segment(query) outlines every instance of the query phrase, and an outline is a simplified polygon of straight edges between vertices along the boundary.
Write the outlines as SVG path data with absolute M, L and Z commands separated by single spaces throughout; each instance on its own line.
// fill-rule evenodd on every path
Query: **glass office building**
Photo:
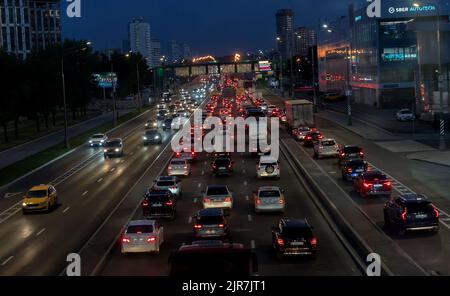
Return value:
M 398 108 L 405 107 L 414 109 L 418 114 L 440 112 L 445 112 L 449 110 L 448 100 L 449 86 L 448 80 L 449 74 L 450 30 L 447 1 L 430 1 L 426 4 L 419 1 L 383 0 L 381 7 L 381 17 L 369 18 L 366 7 L 356 10 L 350 5 L 348 17 L 349 34 L 345 35 L 341 34 L 344 39 L 340 43 L 349 45 L 346 52 L 339 58 L 347 63 L 350 74 L 349 81 L 352 92 L 352 100 L 357 103 L 375 106 L 379 108 Z M 324 39 L 324 43 L 319 40 L 319 54 L 324 47 L 331 44 Z M 327 64 L 320 72 L 330 72 L 331 65 Z M 345 76 L 347 69 L 341 69 L 336 77 Z M 321 91 L 327 91 L 327 87 L 321 84 Z M 438 43 L 438 30 L 440 37 L 440 55 Z

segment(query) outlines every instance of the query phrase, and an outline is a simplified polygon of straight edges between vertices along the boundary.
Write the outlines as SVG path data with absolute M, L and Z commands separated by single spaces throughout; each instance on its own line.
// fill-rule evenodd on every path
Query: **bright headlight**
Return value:
M 115 152 L 119 152 L 119 149 L 117 148 L 116 147 Z
M 99 141 L 102 143 L 104 143 L 104 140 Z
M 107 149 L 104 149 L 105 154 L 107 151 Z
M 90 141 L 88 142 L 92 144 L 94 142 L 92 140 L 88 140 Z
M 153 123 L 153 126 L 157 126 L 157 123 Z
M 159 139 L 159 136 L 155 136 L 155 139 Z
M 146 140 L 147 140 L 147 137 L 144 136 L 143 139 Z
M 22 206 L 26 206 L 28 205 L 24 202 L 23 201 Z

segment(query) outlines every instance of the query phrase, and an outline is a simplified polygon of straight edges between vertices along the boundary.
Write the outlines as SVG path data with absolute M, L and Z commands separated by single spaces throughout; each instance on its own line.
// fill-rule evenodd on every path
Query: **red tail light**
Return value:
M 310 243 L 313 247 L 317 246 L 317 239 L 318 238 L 314 237 L 312 239 L 311 237 Z
M 363 187 L 367 189 L 371 187 L 371 184 L 367 183 L 363 183 Z
M 359 154 L 361 155 L 359 156 L 364 156 L 364 152 L 361 151 Z
M 130 241 L 131 240 L 127 237 L 123 237 L 121 241 L 123 242 L 121 243 L 129 243 Z
M 408 212 L 406 206 L 402 214 L 401 215 L 402 220 L 406 221 L 407 217 L 406 217 Z
M 180 157 L 181 153 L 179 152 L 177 152 L 176 155 L 176 157 Z
M 176 190 L 178 188 L 176 186 L 172 186 L 171 188 L 170 186 L 170 190 Z
M 352 173 L 353 171 L 353 169 L 352 168 L 348 168 L 347 171 L 348 173 Z
M 194 156 L 195 156 L 195 152 L 191 152 L 191 155 Z
M 143 201 L 142 206 L 145 207 L 149 206 L 149 202 L 147 201 Z
M 170 166 L 167 168 L 170 170 L 172 170 L 172 167 Z
M 257 205 L 261 204 L 261 201 L 258 197 L 255 201 Z
M 280 204 L 284 204 L 285 202 L 285 200 L 281 198 L 278 200 L 279 205 Z
M 231 202 L 231 197 L 226 197 L 224 200 L 224 202 Z
M 228 164 L 228 168 L 231 169 L 232 167 L 231 163 L 229 166 Z
M 189 167 L 185 166 L 182 168 L 186 169 Z
M 173 205 L 173 201 L 170 200 L 166 202 L 167 207 L 168 206 L 172 206 Z
M 385 187 L 390 188 L 391 188 L 392 184 L 389 180 L 388 182 L 385 182 L 384 185 Z
M 212 201 L 211 200 L 210 198 L 204 198 L 203 201 L 204 203 L 208 203 Z
M 285 244 L 283 239 L 279 238 L 277 240 L 277 244 L 280 246 L 284 246 Z
M 439 212 L 433 205 L 433 209 L 435 213 L 435 218 L 439 218 L 440 213 Z
M 306 138 L 307 140 L 311 140 L 313 138 L 311 136 L 307 136 Z
M 341 153 L 341 157 L 345 157 L 346 154 L 345 153 Z
M 151 236 L 153 237 L 148 237 L 147 240 L 147 242 L 155 242 L 156 241 L 156 237 L 155 237 Z
M 193 228 L 198 229 L 202 229 L 202 225 L 197 224 L 193 226 L 195 227 Z
M 225 225 L 223 224 L 219 224 L 218 227 L 220 228 L 224 228 Z

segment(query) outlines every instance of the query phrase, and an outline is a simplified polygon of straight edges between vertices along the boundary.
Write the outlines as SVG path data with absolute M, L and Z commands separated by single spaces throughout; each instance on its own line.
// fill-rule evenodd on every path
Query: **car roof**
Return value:
M 41 184 L 39 185 L 33 186 L 30 190 L 30 191 L 45 190 L 49 190 L 47 189 L 51 186 L 49 185 Z
M 419 194 L 410 193 L 408 194 L 403 194 L 399 196 L 399 199 L 405 203 L 410 203 L 408 204 L 415 203 L 428 203 L 430 202 L 426 196 Z
M 351 158 L 353 159 L 348 159 L 344 162 L 348 165 L 348 164 L 361 163 L 361 162 L 364 163 L 366 162 L 362 159 L 356 158 Z
M 328 138 L 324 139 L 321 139 L 320 142 L 324 142 L 331 141 L 336 142 L 336 140 L 332 138 Z
M 218 208 L 211 208 L 207 209 L 203 209 L 198 211 L 197 215 L 200 216 L 204 217 L 217 216 L 223 216 L 223 210 Z
M 360 147 L 356 145 L 346 145 L 342 148 L 346 149 L 351 148 L 356 148 L 360 149 Z
M 94 137 L 103 136 L 101 137 L 105 136 L 105 134 L 99 133 L 95 134 L 91 136 Z
M 257 189 L 260 191 L 271 191 L 276 190 L 281 191 L 279 187 L 277 186 L 262 186 Z
M 177 179 L 177 177 L 175 176 L 160 176 L 156 179 L 159 181 L 173 181 L 171 180 L 176 181 Z
M 223 188 L 227 188 L 227 189 L 229 188 L 225 185 L 209 185 L 208 184 L 207 189 L 212 189 Z
M 155 225 L 156 221 L 157 220 L 153 220 L 147 219 L 149 220 L 133 220 L 129 222 L 127 226 L 134 226 L 151 225 Z
M 118 138 L 111 138 L 106 141 L 108 142 L 122 142 L 122 139 Z
M 385 176 L 386 175 L 381 172 L 382 171 L 375 170 L 371 171 L 368 171 L 362 174 L 365 176 L 381 175 Z

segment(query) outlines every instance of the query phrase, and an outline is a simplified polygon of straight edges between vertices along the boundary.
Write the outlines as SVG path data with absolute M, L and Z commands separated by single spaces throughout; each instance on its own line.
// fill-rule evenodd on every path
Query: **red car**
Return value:
M 387 196 L 391 196 L 392 190 L 392 185 L 391 181 L 387 177 L 387 176 L 379 171 L 368 171 L 363 173 L 354 180 L 354 187 L 355 191 L 359 193 L 362 197 L 382 195 Z
M 306 134 L 306 135 L 304 139 L 304 146 L 313 146 L 315 142 L 319 141 L 319 140 L 323 139 L 323 137 L 322 133 L 316 130 L 317 131 L 312 131 Z

